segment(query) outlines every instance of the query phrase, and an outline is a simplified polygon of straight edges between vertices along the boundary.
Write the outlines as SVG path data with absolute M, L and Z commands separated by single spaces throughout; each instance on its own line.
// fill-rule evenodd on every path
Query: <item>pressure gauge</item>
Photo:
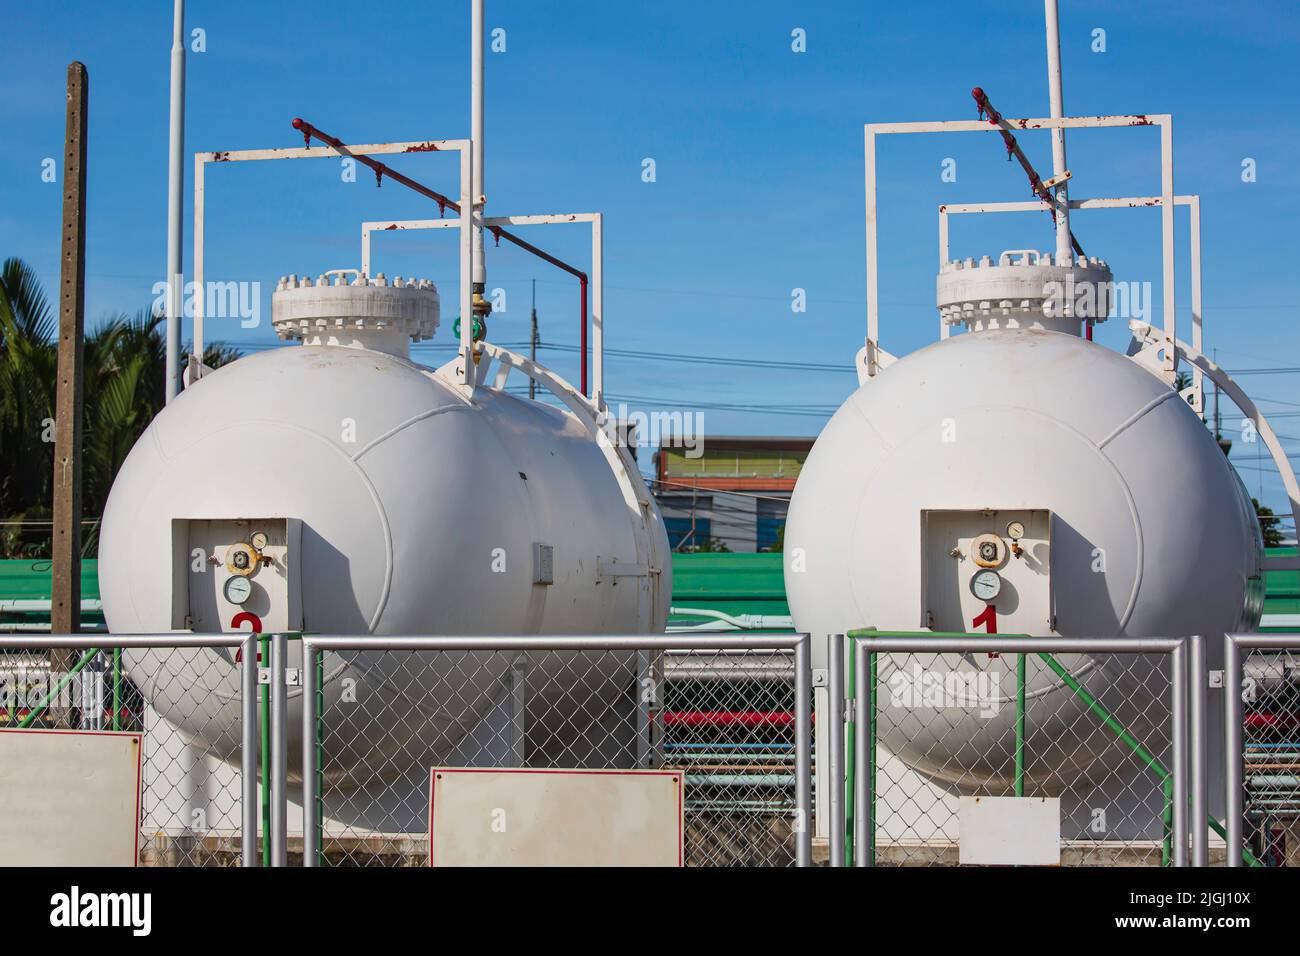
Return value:
M 260 554 L 250 545 L 242 542 L 232 545 L 227 549 L 225 562 L 227 570 L 233 575 L 248 577 L 255 573 L 260 565 Z
M 1004 563 L 1006 556 L 1006 544 L 998 535 L 991 533 L 979 534 L 971 543 L 970 550 L 971 558 L 978 567 L 985 568 L 996 568 Z
M 1017 541 L 1024 537 L 1025 530 L 1023 524 L 1018 521 L 1011 521 L 1007 527 L 1007 536 L 1013 540 Z
M 973 594 L 982 601 L 991 602 L 997 598 L 1003 582 L 997 572 L 990 569 L 984 569 L 975 573 L 970 580 L 970 588 Z
M 250 537 L 250 542 L 252 546 L 256 551 L 260 552 L 264 551 L 268 543 L 268 537 L 266 533 L 262 532 L 256 532 Z
M 226 580 L 223 589 L 224 595 L 229 602 L 236 605 L 242 605 L 251 598 L 252 586 L 250 581 L 247 577 L 239 576 L 232 576 Z

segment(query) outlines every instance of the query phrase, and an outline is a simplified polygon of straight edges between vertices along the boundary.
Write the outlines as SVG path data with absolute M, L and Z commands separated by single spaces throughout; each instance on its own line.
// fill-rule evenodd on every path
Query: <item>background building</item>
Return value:
M 784 528 L 789 500 L 804 461 L 815 439 L 808 437 L 745 436 L 704 436 L 696 439 L 691 447 L 683 447 L 668 435 L 654 456 L 653 492 L 663 512 L 671 546 L 675 552 L 724 551 L 739 553 L 782 550 Z

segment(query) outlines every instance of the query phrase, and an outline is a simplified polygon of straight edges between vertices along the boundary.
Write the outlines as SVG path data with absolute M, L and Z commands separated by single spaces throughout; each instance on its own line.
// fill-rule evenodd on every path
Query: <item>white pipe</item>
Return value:
M 166 310 L 166 400 L 169 404 L 180 391 L 180 351 L 183 291 L 182 263 L 184 114 L 185 76 L 184 0 L 175 0 L 173 38 L 171 55 L 168 185 L 167 268 L 168 296 Z
M 1063 118 L 1063 81 L 1060 57 L 1058 6 L 1057 0 L 1045 0 L 1045 7 L 1050 105 L 1051 118 Z M 1073 260 L 1069 221 L 1068 187 L 1066 182 L 1062 182 L 1053 188 L 1057 204 L 1055 212 L 1056 234 L 1056 264 L 1067 264 Z M 1059 127 L 1052 130 L 1053 160 L 1053 177 L 1059 177 L 1067 170 L 1067 166 L 1064 128 Z
M 471 83 L 472 105 L 473 179 L 472 190 L 474 204 L 473 227 L 473 275 L 474 291 L 482 295 L 485 291 L 486 275 L 484 259 L 483 215 L 484 185 L 484 0 L 471 0 L 472 10 L 472 74 Z

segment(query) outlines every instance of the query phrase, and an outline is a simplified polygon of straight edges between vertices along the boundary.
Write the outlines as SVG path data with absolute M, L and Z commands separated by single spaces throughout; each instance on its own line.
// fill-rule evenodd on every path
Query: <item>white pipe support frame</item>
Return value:
M 484 221 L 487 228 L 497 227 L 543 225 L 577 223 L 591 223 L 590 305 L 592 380 L 591 406 L 603 413 L 606 409 L 604 382 L 603 337 L 603 213 L 578 213 L 574 214 L 551 214 L 490 217 Z M 361 224 L 361 272 L 370 276 L 373 262 L 371 239 L 372 233 L 461 227 L 462 221 L 457 219 L 369 220 Z
M 1180 359 L 1197 368 L 1219 386 L 1253 424 L 1259 437 L 1268 449 L 1282 481 L 1290 504 L 1293 519 L 1300 521 L 1300 488 L 1286 452 L 1266 418 L 1246 393 L 1227 372 L 1197 350 L 1175 338 L 1174 345 Z M 1163 340 L 1157 331 L 1147 323 L 1132 321 L 1130 327 L 1135 338 L 1146 345 L 1144 352 L 1164 348 Z M 1300 555 L 1268 557 L 1263 559 L 1261 569 L 1265 571 L 1279 571 L 1300 570 Z
M 1188 206 L 1190 210 L 1190 268 L 1192 331 L 1191 345 L 1198 353 L 1203 351 L 1203 316 L 1200 205 L 1200 195 L 1191 194 L 1173 196 L 1173 206 Z M 948 219 L 949 215 L 1043 211 L 1051 211 L 1052 207 L 1043 200 L 1028 201 L 944 204 L 939 206 L 939 260 L 941 268 L 950 259 L 949 242 L 950 229 Z M 1163 196 L 1138 196 L 1079 200 L 1069 200 L 1069 209 L 1127 209 L 1163 206 Z M 1204 414 L 1204 396 L 1203 373 L 1199 367 L 1193 367 L 1193 386 L 1183 394 L 1197 414 Z M 948 338 L 949 325 L 940 318 L 940 338 Z M 1175 377 L 1167 373 L 1164 377 L 1171 386 Z
M 1164 373 L 1172 384 L 1176 371 L 1174 277 L 1172 118 L 1171 114 L 1125 114 L 1117 115 L 1004 119 L 1005 124 L 1015 130 L 1046 130 L 1157 127 L 1161 135 L 1161 161 L 1162 255 L 1164 334 L 1167 343 Z M 1000 132 L 1002 127 L 983 120 L 962 120 L 864 124 L 865 237 L 866 241 L 867 317 L 865 372 L 868 378 L 878 374 L 882 367 L 877 357 L 879 345 L 878 248 L 878 217 L 876 157 L 876 137 L 880 135 L 968 132 Z M 1071 200 L 1069 208 L 1080 208 Z
M 193 324 L 193 353 L 200 368 L 204 349 L 205 267 L 204 249 L 205 171 L 207 165 L 234 162 L 386 155 L 409 153 L 458 152 L 460 161 L 460 215 L 457 225 L 461 227 L 460 248 L 460 313 L 471 316 L 472 232 L 472 207 L 473 145 L 470 139 L 445 139 L 375 144 L 345 145 L 341 151 L 329 146 L 257 149 L 195 153 L 194 188 L 194 278 L 195 290 Z M 463 364 L 466 371 L 471 367 L 472 323 L 462 322 L 461 351 L 466 360 Z

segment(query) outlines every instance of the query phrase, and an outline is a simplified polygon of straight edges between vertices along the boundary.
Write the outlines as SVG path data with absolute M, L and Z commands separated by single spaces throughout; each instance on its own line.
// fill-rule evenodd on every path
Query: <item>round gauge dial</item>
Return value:
M 260 552 L 266 548 L 268 543 L 268 537 L 266 533 L 262 532 L 256 532 L 250 537 L 250 542 L 254 549 Z
M 1003 582 L 997 572 L 990 569 L 984 569 L 979 571 L 971 578 L 970 587 L 973 594 L 982 601 L 991 602 L 998 596 Z
M 1023 523 L 1016 521 L 1011 521 L 1007 527 L 1007 536 L 1014 540 L 1018 540 L 1024 537 L 1025 530 Z
M 242 605 L 251 597 L 252 587 L 250 580 L 246 577 L 240 576 L 233 576 L 226 581 L 223 587 L 224 595 L 229 602 L 238 605 Z
M 227 569 L 231 574 L 248 577 L 255 573 L 259 566 L 260 555 L 248 544 L 240 542 L 227 548 L 225 564 Z

